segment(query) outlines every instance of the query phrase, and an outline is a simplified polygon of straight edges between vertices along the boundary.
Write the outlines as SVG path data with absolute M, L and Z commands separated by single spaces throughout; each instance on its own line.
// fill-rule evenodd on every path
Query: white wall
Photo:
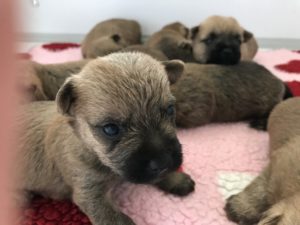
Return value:
M 157 30 L 162 26 L 167 23 L 177 20 L 181 21 L 188 26 L 193 26 L 197 24 L 206 17 L 213 14 L 230 15 L 236 17 L 244 27 L 255 33 L 258 38 L 289 38 L 300 39 L 300 0 L 201 0 L 101 0 L 40 0 L 40 8 L 33 8 L 31 4 L 31 0 L 20 0 L 24 12 L 23 17 L 24 24 L 23 28 L 23 32 L 28 33 L 67 34 L 84 34 L 94 25 L 99 21 L 114 17 L 120 17 L 136 19 L 141 23 L 144 34 L 148 35 Z

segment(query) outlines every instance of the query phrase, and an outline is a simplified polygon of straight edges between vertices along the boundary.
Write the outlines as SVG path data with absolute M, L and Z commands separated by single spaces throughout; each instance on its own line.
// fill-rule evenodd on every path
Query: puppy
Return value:
M 170 59 L 178 59 L 182 60 L 186 62 L 190 62 L 194 61 L 191 41 L 188 39 L 189 35 L 189 29 L 179 22 L 175 22 L 165 26 L 159 31 L 155 33 L 146 41 L 146 45 L 151 48 L 155 48 L 160 50 Z
M 99 23 L 87 34 L 82 43 L 81 50 L 82 48 L 82 54 L 84 58 L 95 58 L 99 56 L 103 56 L 111 53 L 116 52 L 130 45 L 141 44 L 141 30 L 140 26 L 137 22 L 133 20 L 119 19 L 111 19 Z
M 299 163 L 300 155 L 300 113 L 300 98 L 292 98 L 278 105 L 271 114 L 268 124 L 268 129 L 270 137 L 270 163 L 258 177 L 242 192 L 229 198 L 225 208 L 227 215 L 229 219 L 240 224 L 250 225 L 254 224 L 265 225 L 295 225 L 300 224 L 300 215 L 299 211 L 300 199 L 300 182 L 299 177 L 300 167 Z
M 151 48 L 144 45 L 134 45 L 127 47 L 120 51 L 123 52 L 141 52 L 147 54 L 151 56 L 157 60 L 162 61 L 167 61 L 168 59 L 165 54 L 161 51 L 157 49 Z
M 102 58 L 98 58 L 90 62 L 82 69 L 80 73 L 67 79 L 57 94 L 56 102 L 48 101 L 30 103 L 22 113 L 19 119 L 24 132 L 20 137 L 21 163 L 15 165 L 22 165 L 21 170 L 20 187 L 54 199 L 70 198 L 89 218 L 93 225 L 133 225 L 133 221 L 114 207 L 109 194 L 111 189 L 119 182 L 123 180 L 135 183 L 152 184 L 169 193 L 181 196 L 187 195 L 194 190 L 194 182 L 187 174 L 175 171 L 182 163 L 182 157 L 181 146 L 176 136 L 174 98 L 170 92 L 169 81 L 174 84 L 183 71 L 183 63 L 177 60 L 161 63 L 142 53 L 114 53 Z
M 202 125 L 213 122 L 225 122 L 247 120 L 251 120 L 251 126 L 262 129 L 265 127 L 255 127 L 265 122 L 272 108 L 282 100 L 285 93 L 285 85 L 266 69 L 262 66 L 252 62 L 242 62 L 234 66 L 209 65 L 190 63 L 186 63 L 184 74 L 177 83 L 171 86 L 171 90 L 176 99 L 176 122 L 179 127 L 193 127 Z
M 44 92 L 41 81 L 36 74 L 35 68 L 34 67 L 35 63 L 31 61 L 26 61 L 22 60 L 17 63 L 18 72 L 17 75 L 18 75 L 17 84 L 17 90 L 20 94 L 19 93 L 20 99 L 20 103 L 23 104 L 32 101 L 42 100 L 46 100 L 47 98 Z
M 31 61 L 21 62 L 21 68 L 19 72 L 21 77 L 19 85 L 22 89 L 22 93 L 24 93 L 29 101 L 54 100 L 59 89 L 67 78 L 73 74 L 78 73 L 82 68 L 90 60 L 82 60 L 78 61 L 64 63 L 54 64 L 42 64 Z
M 252 60 L 255 55 L 257 51 L 258 47 L 257 43 L 252 33 L 251 33 L 240 26 L 237 20 L 232 17 L 215 16 L 211 16 L 199 25 L 191 29 L 191 38 L 193 41 L 193 51 L 194 57 L 198 62 L 206 64 L 226 64 L 224 65 L 235 64 L 242 60 Z

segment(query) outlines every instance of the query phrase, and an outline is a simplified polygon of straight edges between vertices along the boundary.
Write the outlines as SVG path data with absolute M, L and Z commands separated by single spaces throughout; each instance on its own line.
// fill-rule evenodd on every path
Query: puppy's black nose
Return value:
M 221 53 L 223 57 L 232 57 L 233 55 L 233 50 L 230 48 L 225 48 L 221 51 L 223 52 Z

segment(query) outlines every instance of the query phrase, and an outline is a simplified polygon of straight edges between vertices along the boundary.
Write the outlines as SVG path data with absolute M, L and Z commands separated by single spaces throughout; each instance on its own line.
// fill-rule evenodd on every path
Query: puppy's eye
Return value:
M 241 39 L 240 35 L 235 35 L 234 37 L 237 41 L 241 43 L 242 42 Z
M 209 37 L 201 41 L 204 43 L 207 44 L 207 45 L 212 43 L 214 41 L 214 37 Z
M 115 137 L 119 135 L 120 133 L 120 129 L 118 125 L 113 123 L 109 123 L 105 125 L 102 128 L 103 131 L 105 135 L 107 135 L 109 137 Z
M 175 113 L 175 109 L 174 105 L 170 105 L 170 107 L 169 105 L 166 111 L 166 114 L 169 116 L 173 116 Z

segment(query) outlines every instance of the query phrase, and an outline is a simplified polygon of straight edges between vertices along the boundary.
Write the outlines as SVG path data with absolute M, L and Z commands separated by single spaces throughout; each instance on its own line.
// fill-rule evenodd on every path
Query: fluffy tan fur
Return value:
M 35 102 L 28 105 L 22 111 L 18 120 L 23 131 L 20 136 L 20 151 L 18 155 L 20 162 L 16 163 L 21 172 L 19 187 L 27 191 L 33 191 L 45 196 L 57 199 L 68 198 L 73 200 L 83 212 L 87 214 L 93 225 L 133 225 L 134 223 L 129 217 L 119 211 L 113 204 L 109 194 L 110 190 L 121 181 L 127 178 L 126 172 L 135 163 L 139 163 L 143 168 L 147 162 L 138 160 L 151 160 L 150 156 L 140 159 L 135 155 L 139 154 L 143 157 L 148 154 L 156 156 L 171 158 L 174 147 L 181 150 L 176 134 L 174 123 L 174 118 L 166 116 L 164 112 L 174 101 L 169 86 L 169 79 L 174 83 L 183 71 L 183 62 L 173 61 L 161 63 L 142 53 L 115 53 L 104 57 L 90 61 L 79 73 L 68 78 L 57 94 L 56 103 L 52 101 Z M 167 192 L 182 196 L 194 191 L 194 182 L 187 174 L 166 168 L 160 173 L 150 183 Z M 122 139 L 117 141 L 105 135 L 102 126 L 108 123 L 117 123 L 122 125 Z M 155 146 L 143 154 L 138 151 L 147 151 L 143 147 L 149 145 Z M 167 148 L 162 144 L 168 139 Z M 134 169 L 132 173 L 141 172 Z M 148 145 L 143 145 L 144 141 Z
M 93 27 L 91 31 L 87 34 L 83 41 L 81 46 L 82 50 L 83 57 L 88 58 L 95 58 L 98 56 L 103 56 L 111 53 L 116 52 L 128 46 L 142 43 L 141 42 L 141 29 L 139 23 L 133 20 L 119 19 L 111 19 L 99 23 Z
M 209 48 L 209 44 L 206 44 L 202 41 L 207 39 L 212 33 L 217 36 L 229 34 L 239 36 L 241 43 L 240 48 L 241 56 L 240 60 L 252 60 L 256 53 L 258 49 L 258 45 L 256 40 L 254 36 L 249 32 L 244 29 L 238 22 L 235 18 L 231 17 L 217 16 L 210 16 L 205 20 L 198 26 L 192 29 L 191 35 L 193 40 L 193 46 L 194 56 L 197 61 L 201 63 L 207 63 L 210 57 Z
M 169 59 L 178 59 L 182 60 L 186 62 L 194 61 L 193 57 L 191 40 L 188 39 L 189 35 L 189 29 L 179 22 L 175 22 L 165 26 L 159 31 L 153 34 L 145 43 L 148 47 L 158 49 L 164 53 Z
M 168 59 L 163 52 L 158 49 L 148 47 L 145 45 L 134 45 L 127 47 L 120 51 L 125 52 L 141 52 L 147 54 L 160 61 L 164 61 L 168 60 Z
M 300 183 L 298 178 L 300 171 L 299 162 L 300 156 L 300 152 L 299 148 L 300 144 L 300 98 L 293 98 L 283 102 L 277 106 L 271 114 L 268 125 L 268 129 L 270 136 L 270 163 L 260 175 L 242 192 L 229 198 L 225 209 L 229 218 L 230 219 L 240 224 L 252 225 L 258 223 L 260 225 L 296 225 L 300 223 L 300 215 L 299 211 L 300 199 Z
M 285 88 L 283 83 L 266 69 L 264 67 L 252 62 L 243 62 L 239 64 L 231 66 L 211 65 L 207 65 L 191 63 L 186 63 L 184 75 L 180 78 L 178 82 L 171 86 L 171 90 L 176 98 L 176 121 L 178 126 L 185 127 L 193 127 L 203 125 L 212 122 L 225 122 L 245 120 L 254 120 L 251 122 L 262 119 L 265 121 L 273 107 L 283 99 Z
M 59 89 L 67 78 L 73 74 L 77 73 L 87 64 L 89 60 L 82 60 L 78 61 L 64 63 L 52 64 L 42 64 L 31 61 L 26 61 L 21 63 L 20 75 L 21 77 L 19 85 L 22 87 L 23 93 L 27 96 L 26 98 L 30 101 L 50 100 L 54 100 Z

